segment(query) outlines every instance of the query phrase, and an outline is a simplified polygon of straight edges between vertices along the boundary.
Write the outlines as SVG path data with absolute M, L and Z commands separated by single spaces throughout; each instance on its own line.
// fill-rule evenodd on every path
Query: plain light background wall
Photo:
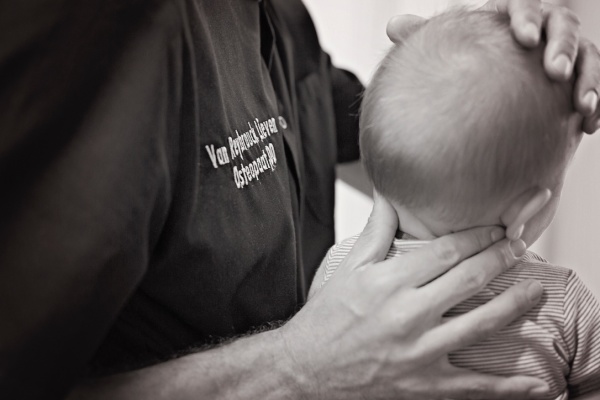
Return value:
M 570 168 L 564 189 L 560 208 L 551 226 L 531 248 L 550 261 L 576 270 L 593 292 L 600 298 L 600 247 L 598 242 L 600 226 L 600 133 L 585 137 Z M 396 14 L 414 14 L 428 17 L 450 6 L 459 4 L 480 5 L 486 1 L 436 0 L 304 0 L 315 22 L 323 48 L 328 51 L 336 65 L 354 72 L 364 83 L 368 82 L 372 73 L 390 45 L 385 32 L 385 27 L 389 18 Z M 356 234 L 364 227 L 372 206 L 371 199 L 338 179 L 336 183 L 336 234 L 337 240 Z M 577 12 L 582 21 L 582 34 L 600 46 L 600 2 L 585 0 L 562 1 Z

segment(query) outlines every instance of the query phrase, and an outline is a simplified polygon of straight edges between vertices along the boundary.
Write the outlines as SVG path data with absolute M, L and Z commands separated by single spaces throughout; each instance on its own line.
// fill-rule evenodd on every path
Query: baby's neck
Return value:
M 395 206 L 399 221 L 399 228 L 402 232 L 421 240 L 431 240 L 444 234 L 450 232 L 442 232 L 444 233 L 435 232 L 413 213 L 404 207 L 400 206 Z

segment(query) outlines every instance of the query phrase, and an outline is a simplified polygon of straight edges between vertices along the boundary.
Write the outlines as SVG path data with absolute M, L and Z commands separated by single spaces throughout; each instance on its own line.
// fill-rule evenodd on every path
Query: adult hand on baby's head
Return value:
M 447 353 L 467 347 L 493 334 L 537 303 L 541 295 L 541 285 L 534 281 L 523 281 L 481 307 L 446 321 L 442 317 L 447 310 L 478 292 L 499 273 L 513 265 L 526 248 L 518 241 L 513 251 L 500 227 L 477 228 L 446 236 L 401 257 L 384 260 L 397 228 L 397 216 L 393 208 L 379 196 L 375 196 L 375 206 L 365 230 L 325 286 L 317 290 L 304 307 L 280 330 L 286 344 L 286 354 L 301 373 L 294 375 L 299 387 L 307 388 L 306 397 L 357 399 L 369 398 L 388 399 L 454 398 L 459 399 L 515 399 L 544 397 L 549 387 L 541 380 L 525 377 L 501 377 L 482 374 L 452 366 L 448 360 Z
M 600 92 L 600 53 L 597 47 L 587 39 L 582 38 L 580 41 L 579 50 L 575 67 L 578 76 L 574 87 L 575 103 L 576 109 L 585 117 L 583 121 L 583 131 L 590 134 L 600 129 L 600 107 L 596 106 L 595 111 L 591 104 L 598 104 L 598 95 Z
M 538 45 L 543 29 L 547 39 L 547 43 L 544 53 L 544 67 L 549 77 L 559 81 L 565 81 L 571 78 L 574 69 L 577 73 L 574 91 L 574 103 L 576 110 L 584 116 L 583 130 L 588 133 L 594 133 L 600 126 L 600 107 L 598 107 L 598 96 L 600 92 L 600 53 L 594 43 L 579 37 L 579 18 L 571 11 L 565 7 L 544 3 L 539 0 L 490 0 L 481 9 L 508 14 L 511 20 L 511 26 L 516 40 L 522 45 L 528 47 L 534 47 Z M 422 18 L 410 15 L 393 17 L 387 24 L 387 34 L 394 43 L 401 43 L 403 39 L 426 20 Z
M 547 44 L 544 53 L 544 67 L 549 77 L 559 81 L 568 81 L 572 76 L 575 67 L 577 74 L 574 92 L 574 104 L 577 111 L 584 116 L 583 130 L 588 133 L 597 131 L 600 120 L 600 111 L 598 105 L 600 89 L 600 54 L 596 46 L 586 39 L 580 38 L 579 29 L 580 24 L 579 19 L 572 11 L 565 7 L 542 2 L 538 0 L 490 0 L 482 8 L 508 14 L 511 20 L 511 24 L 516 40 L 524 46 L 533 47 L 538 46 L 541 31 L 545 31 Z

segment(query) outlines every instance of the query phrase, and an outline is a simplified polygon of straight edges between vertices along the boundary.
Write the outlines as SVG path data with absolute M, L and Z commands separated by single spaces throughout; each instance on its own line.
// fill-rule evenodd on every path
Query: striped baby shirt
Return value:
M 485 373 L 500 375 L 525 375 L 538 377 L 549 383 L 553 399 L 562 400 L 600 391 L 600 308 L 597 301 L 572 270 L 550 264 L 534 253 L 528 251 L 519 263 L 490 282 L 484 290 L 450 310 L 445 316 L 450 317 L 458 316 L 486 303 L 516 283 L 525 279 L 536 279 L 544 285 L 544 293 L 539 304 L 508 326 L 486 340 L 450 355 L 450 360 L 453 365 Z M 322 284 L 332 277 L 337 267 L 354 246 L 358 236 L 354 236 L 332 247 L 324 259 Z M 397 257 L 423 246 L 427 241 L 407 239 L 395 239 L 386 258 Z

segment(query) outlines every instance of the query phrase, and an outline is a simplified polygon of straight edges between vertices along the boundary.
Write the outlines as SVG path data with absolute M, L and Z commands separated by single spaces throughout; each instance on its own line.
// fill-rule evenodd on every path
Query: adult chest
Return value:
M 272 320 L 286 318 L 296 307 L 297 238 L 294 226 L 297 216 L 294 207 L 298 192 L 290 172 L 294 143 L 288 140 L 296 135 L 293 119 L 282 105 L 281 95 L 275 93 L 267 64 L 262 51 L 260 11 L 257 2 L 231 2 L 215 4 L 187 2 L 188 25 L 184 27 L 187 43 L 182 53 L 181 123 L 173 184 L 172 203 L 161 243 L 157 248 L 143 289 L 155 302 L 168 309 L 182 324 L 202 335 L 226 336 Z

